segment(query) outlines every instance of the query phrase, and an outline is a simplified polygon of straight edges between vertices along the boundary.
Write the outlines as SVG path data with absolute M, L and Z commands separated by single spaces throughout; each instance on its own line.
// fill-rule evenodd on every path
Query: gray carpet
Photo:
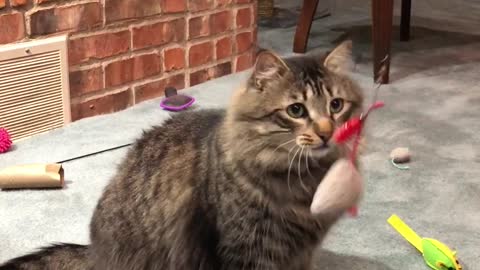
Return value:
M 414 20 L 420 23 L 413 30 L 413 41 L 406 43 L 394 42 L 392 65 L 392 84 L 381 87 L 380 97 L 388 105 L 369 119 L 369 148 L 362 161 L 367 185 L 365 197 L 360 207 L 360 215 L 357 219 L 344 218 L 326 239 L 323 251 L 318 251 L 316 269 L 324 270 L 427 269 L 417 251 L 401 238 L 385 221 L 393 213 L 398 214 L 421 235 L 436 238 L 457 249 L 461 261 L 466 265 L 463 269 L 480 270 L 480 248 L 480 86 L 478 80 L 480 76 L 480 37 L 452 29 L 443 29 L 444 22 L 428 18 Z M 80 243 L 88 243 L 88 223 L 97 199 L 125 152 L 121 149 L 65 164 L 67 186 L 65 190 L 19 191 L 0 192 L 0 261 L 29 252 L 38 247 L 57 241 Z M 157 99 L 119 113 L 82 120 L 64 128 L 18 143 L 13 151 L 0 157 L 0 167 L 33 162 L 52 162 L 129 142 L 140 134 L 141 130 L 166 119 L 169 115 L 159 109 Z M 332 47 L 331 42 L 348 32 L 354 40 L 356 58 L 358 62 L 355 76 L 369 94 L 372 87 L 368 13 L 352 9 L 315 22 L 310 47 Z M 227 77 L 186 90 L 197 98 L 199 107 L 225 106 L 232 90 L 242 82 L 247 74 L 243 73 Z M 280 53 L 290 53 L 294 28 L 283 29 L 260 29 L 261 46 L 277 49 Z M 392 167 L 387 158 L 390 150 L 398 146 L 410 147 L 414 156 L 410 170 L 404 171 Z

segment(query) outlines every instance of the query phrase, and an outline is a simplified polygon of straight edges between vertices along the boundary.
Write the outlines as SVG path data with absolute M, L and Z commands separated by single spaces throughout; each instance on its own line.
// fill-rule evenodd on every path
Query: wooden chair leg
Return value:
M 393 0 L 372 0 L 372 22 L 373 51 L 374 73 L 374 81 L 384 84 L 389 84 L 390 53 L 392 32 L 393 10 Z
M 312 23 L 318 6 L 319 0 L 304 0 L 304 2 L 300 16 L 298 22 L 295 35 L 294 42 L 293 51 L 296 53 L 305 53 L 307 48 L 308 40 Z
M 408 41 L 410 38 L 410 31 L 411 11 L 411 0 L 402 0 L 401 11 L 400 35 L 400 40 L 403 41 Z

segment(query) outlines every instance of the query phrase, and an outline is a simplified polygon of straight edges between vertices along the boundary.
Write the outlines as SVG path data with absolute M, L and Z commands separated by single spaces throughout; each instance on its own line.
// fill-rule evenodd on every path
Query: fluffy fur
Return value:
M 359 113 L 362 103 L 362 95 L 357 85 L 349 79 L 344 65 L 350 61 L 351 42 L 344 42 L 325 57 L 303 56 L 283 59 L 268 51 L 260 53 L 250 79 L 235 94 L 228 110 L 207 110 L 179 113 L 160 126 L 145 132 L 128 153 L 118 171 L 105 190 L 94 213 L 91 224 L 91 244 L 87 249 L 78 247 L 76 255 L 66 251 L 70 246 L 56 247 L 50 255 L 39 253 L 9 262 L 0 269 L 35 269 L 34 258 L 45 269 L 137 270 L 142 269 L 200 269 L 204 270 L 269 269 L 307 270 L 312 268 L 312 254 L 330 228 L 346 209 L 340 209 L 327 215 L 313 216 L 310 212 L 310 206 L 316 188 L 333 162 L 344 156 L 344 151 L 330 142 L 333 131 L 351 116 Z M 81 257 L 74 268 L 57 268 L 57 262 Z

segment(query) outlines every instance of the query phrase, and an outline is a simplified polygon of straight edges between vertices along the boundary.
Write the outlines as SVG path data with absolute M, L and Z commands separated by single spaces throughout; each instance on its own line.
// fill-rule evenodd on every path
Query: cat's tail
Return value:
M 43 248 L 36 252 L 13 259 L 5 263 L 0 265 L 0 270 L 85 270 L 89 269 L 87 252 L 89 247 L 85 245 L 67 244 L 62 243 Z

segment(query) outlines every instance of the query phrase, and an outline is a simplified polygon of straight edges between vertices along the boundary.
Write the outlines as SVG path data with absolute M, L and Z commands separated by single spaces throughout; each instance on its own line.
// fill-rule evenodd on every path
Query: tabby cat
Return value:
M 162 125 L 144 133 L 131 149 L 99 200 L 91 222 L 91 246 L 60 244 L 7 262 L 0 269 L 53 269 L 138 270 L 142 269 L 175 270 L 221 270 L 259 269 L 304 270 L 311 269 L 314 250 L 320 243 L 329 229 L 343 213 L 334 211 L 324 216 L 311 216 L 309 209 L 315 190 L 322 178 L 334 161 L 345 155 L 345 150 L 332 143 L 332 134 L 336 128 L 351 117 L 360 113 L 363 99 L 359 88 L 348 76 L 348 65 L 351 61 L 351 42 L 346 41 L 324 56 L 297 56 L 282 58 L 269 51 L 260 52 L 252 74 L 243 87 L 236 91 L 227 110 L 200 110 L 176 114 Z

